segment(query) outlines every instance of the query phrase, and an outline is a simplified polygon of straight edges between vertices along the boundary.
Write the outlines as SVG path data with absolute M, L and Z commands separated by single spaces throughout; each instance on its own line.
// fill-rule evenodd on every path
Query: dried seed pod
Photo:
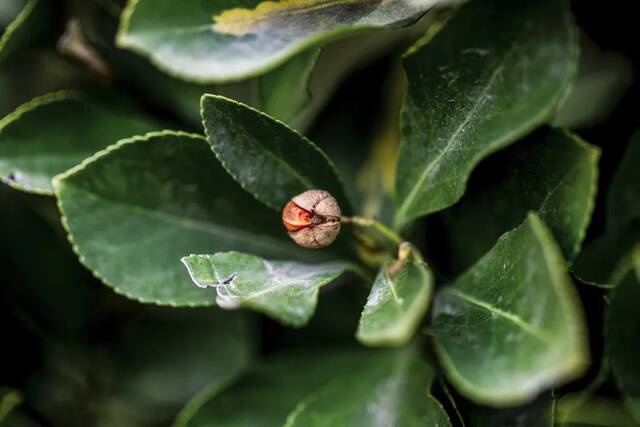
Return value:
M 322 190 L 309 190 L 291 199 L 284 207 L 282 213 L 283 223 L 289 235 L 298 245 L 308 248 L 321 248 L 329 245 L 335 240 L 340 230 L 340 224 L 341 212 L 336 199 L 327 192 Z

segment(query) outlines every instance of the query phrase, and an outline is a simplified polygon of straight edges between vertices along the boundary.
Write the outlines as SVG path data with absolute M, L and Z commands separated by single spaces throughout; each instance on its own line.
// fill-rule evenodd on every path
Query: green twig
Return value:
M 374 219 L 359 217 L 355 216 L 353 217 L 342 217 L 341 220 L 342 223 L 349 223 L 361 227 L 367 227 L 372 228 L 391 241 L 395 244 L 399 245 L 403 243 L 402 237 L 389 228 L 383 224 Z

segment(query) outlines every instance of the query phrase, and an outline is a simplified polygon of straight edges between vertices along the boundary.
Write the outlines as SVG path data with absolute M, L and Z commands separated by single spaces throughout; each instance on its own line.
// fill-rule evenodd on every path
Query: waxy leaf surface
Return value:
M 319 289 L 343 274 L 349 266 L 342 262 L 336 262 L 317 264 L 304 264 L 299 262 L 281 261 L 269 261 L 256 256 L 235 252 L 229 252 L 210 255 L 191 255 L 181 259 L 195 284 L 202 288 L 216 288 L 216 305 L 226 309 L 233 309 L 247 307 L 264 313 L 288 325 L 299 327 L 305 325 L 312 316 L 317 304 Z
M 131 49 L 149 57 L 156 65 L 171 74 L 189 80 L 205 82 L 224 82 L 256 76 L 276 67 L 293 55 L 309 47 L 340 36 L 367 29 L 404 26 L 413 23 L 434 4 L 436 0 L 238 0 L 183 0 L 178 3 L 168 0 L 131 0 L 122 15 L 117 42 L 120 46 Z
M 95 102 L 90 97 L 77 92 L 57 92 L 37 98 L 23 105 L 0 121 L 0 176 L 5 183 L 22 190 L 45 194 L 53 194 L 51 179 L 56 175 L 62 173 L 81 162 L 86 158 L 123 138 L 159 129 L 159 124 L 137 112 Z
M 200 289 L 193 285 L 180 262 L 185 253 L 240 250 L 272 258 L 313 259 L 327 255 L 324 251 L 300 251 L 282 230 L 278 215 L 263 207 L 241 189 L 217 162 L 204 138 L 197 135 L 166 131 L 123 140 L 54 180 L 54 188 L 69 236 L 82 262 L 107 284 L 120 293 L 139 301 L 171 305 L 210 305 L 214 303 L 214 291 Z
M 529 211 L 535 211 L 550 229 L 568 261 L 573 260 L 578 253 L 591 218 L 597 187 L 599 149 L 582 141 L 574 135 L 558 130 L 536 132 L 529 138 L 488 160 L 478 168 L 472 179 L 469 191 L 460 202 L 444 213 L 450 230 L 451 258 L 456 270 L 465 269 L 478 259 L 491 248 L 500 235 L 522 223 Z M 474 185 L 477 178 L 479 185 Z
M 440 32 L 427 43 L 420 41 L 403 60 L 408 79 L 408 89 L 402 112 L 402 137 L 396 177 L 396 226 L 401 227 L 422 215 L 444 209 L 462 197 L 469 174 L 481 159 L 515 141 L 550 118 L 564 95 L 576 70 L 578 46 L 567 1 L 545 0 L 530 2 L 514 2 L 510 0 L 474 0 L 465 4 Z
M 394 276 L 390 277 L 385 267 L 378 273 L 361 316 L 356 336 L 359 341 L 368 345 L 402 345 L 407 343 L 414 335 L 431 301 L 434 284 L 433 274 L 427 265 L 412 260 L 406 262 Z
M 337 199 L 342 210 L 349 214 L 350 208 L 345 192 L 332 163 L 319 148 L 302 136 L 282 123 L 247 106 L 220 96 L 206 95 L 202 98 L 202 115 L 207 137 L 215 153 L 223 165 L 236 180 L 248 191 L 267 206 L 279 210 L 293 197 L 307 190 L 318 189 L 327 191 Z
M 526 221 L 516 229 L 504 234 L 490 251 L 468 270 L 437 294 L 433 310 L 436 351 L 450 380 L 462 394 L 481 404 L 501 405 L 526 403 L 536 397 L 541 391 L 575 378 L 583 373 L 589 359 L 583 315 L 560 251 L 547 228 L 535 214 L 531 213 Z

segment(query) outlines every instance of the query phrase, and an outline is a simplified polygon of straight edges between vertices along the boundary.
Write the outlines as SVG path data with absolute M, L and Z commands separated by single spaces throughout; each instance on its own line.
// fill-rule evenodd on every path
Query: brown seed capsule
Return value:
M 282 213 L 282 221 L 290 237 L 299 245 L 308 248 L 321 248 L 329 245 L 335 240 L 340 230 L 341 211 L 335 198 L 325 191 L 319 190 L 309 190 L 291 199 L 284 207 Z

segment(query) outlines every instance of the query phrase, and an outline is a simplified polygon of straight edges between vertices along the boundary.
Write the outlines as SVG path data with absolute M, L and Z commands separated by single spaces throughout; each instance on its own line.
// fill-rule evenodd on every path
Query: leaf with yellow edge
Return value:
M 347 34 L 368 29 L 401 27 L 413 23 L 439 0 L 282 0 L 278 1 L 234 0 L 184 0 L 177 2 L 166 0 L 131 0 L 123 12 L 117 39 L 118 45 L 138 52 L 148 57 L 160 68 L 171 74 L 187 80 L 203 82 L 222 82 L 235 81 L 261 74 L 276 67 L 307 48 Z

